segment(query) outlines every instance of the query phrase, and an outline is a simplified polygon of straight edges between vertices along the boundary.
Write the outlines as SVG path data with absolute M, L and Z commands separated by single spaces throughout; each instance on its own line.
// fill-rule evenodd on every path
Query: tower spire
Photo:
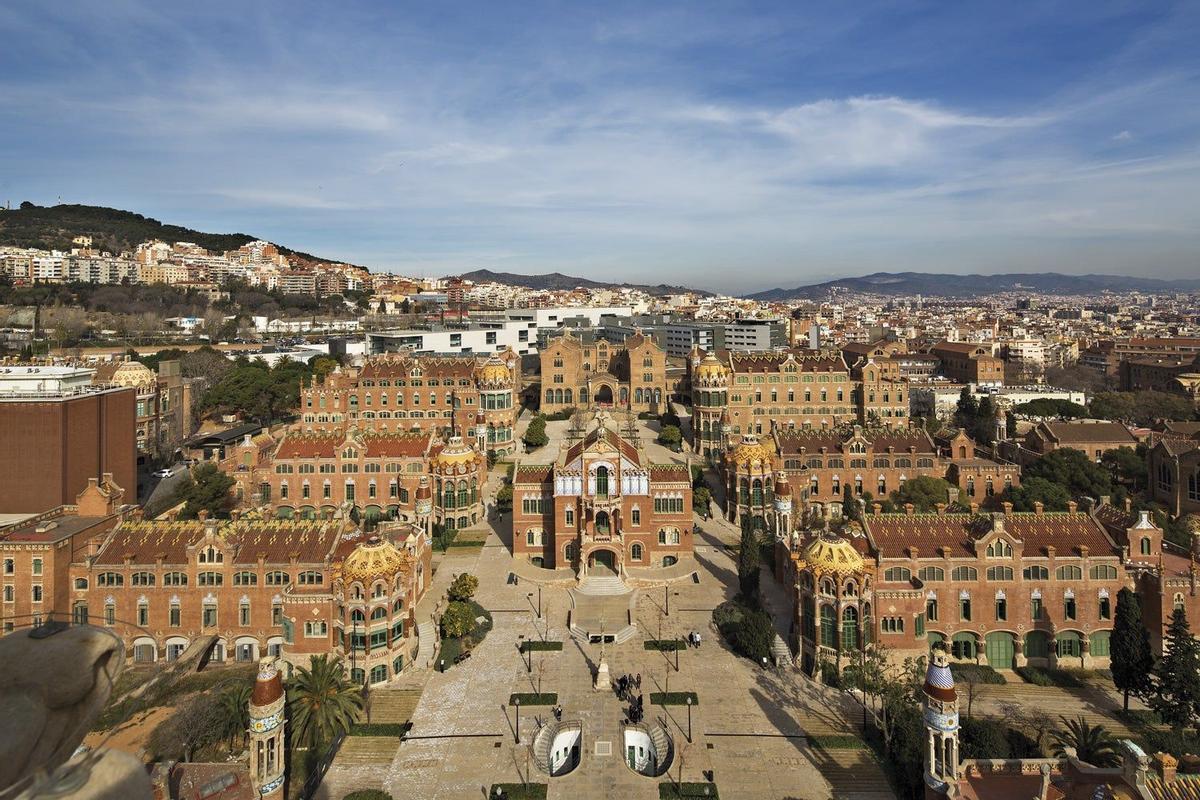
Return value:
M 286 731 L 285 698 L 281 676 L 274 657 L 261 658 L 249 705 L 250 767 L 251 782 L 260 800 L 283 800 L 286 771 L 284 742 Z

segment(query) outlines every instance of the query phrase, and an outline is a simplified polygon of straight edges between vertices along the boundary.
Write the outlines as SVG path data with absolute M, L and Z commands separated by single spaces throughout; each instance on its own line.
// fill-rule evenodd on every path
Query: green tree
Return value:
M 289 720 L 293 741 L 302 746 L 319 749 L 333 740 L 337 735 L 348 732 L 361 713 L 364 703 L 361 691 L 347 676 L 345 668 L 339 657 L 331 659 L 326 655 L 311 656 L 309 668 L 298 667 L 288 690 L 288 706 Z
M 546 418 L 543 414 L 539 414 L 532 419 L 527 427 L 523 440 L 526 445 L 531 449 L 535 449 L 544 446 L 549 442 L 549 438 L 546 432 Z
M 205 462 L 193 468 L 189 476 L 181 482 L 175 493 L 175 503 L 186 502 L 179 516 L 183 519 L 196 519 L 201 510 L 206 510 L 211 517 L 227 517 L 235 502 L 230 492 L 235 482 L 233 478 L 219 469 L 215 463 Z
M 1151 671 L 1154 661 L 1148 631 L 1143 621 L 1139 596 L 1127 587 L 1121 589 L 1117 596 L 1113 630 L 1110 645 L 1110 667 L 1114 684 L 1123 694 L 1123 707 L 1127 712 L 1130 694 L 1140 697 L 1147 696 L 1152 686 Z
M 512 506 L 514 494 L 512 484 L 506 483 L 497 490 L 496 499 L 496 508 L 499 513 L 506 513 L 512 510 Z
M 465 602 L 471 599 L 477 591 L 479 585 L 479 581 L 477 577 L 469 573 L 463 573 L 456 576 L 448 588 L 447 595 L 451 601 Z
M 957 427 L 964 430 L 970 435 L 972 432 L 979 413 L 979 407 L 978 402 L 968 387 L 964 386 L 960 393 L 954 416 L 954 422 Z
M 977 412 L 972 426 L 968 433 L 978 444 L 992 444 L 995 439 L 995 421 L 997 413 L 993 398 L 989 395 L 985 395 L 979 403 Z
M 674 448 L 678 447 L 682 441 L 682 437 L 680 429 L 676 426 L 672 425 L 665 425 L 660 431 L 657 438 L 657 442 L 662 445 Z
M 1146 446 L 1139 444 L 1137 449 L 1122 447 L 1102 453 L 1101 464 L 1109 470 L 1123 484 L 1129 487 L 1131 491 L 1138 491 L 1145 486 L 1147 478 Z
M 1063 486 L 1038 477 L 1033 477 L 1025 479 L 1020 486 L 1009 487 L 1003 494 L 1004 499 L 1013 503 L 1014 510 L 1026 512 L 1035 510 L 1034 502 L 1041 502 L 1047 511 L 1066 511 L 1071 497 L 1069 493 Z
M 1088 414 L 1094 418 L 1118 421 L 1132 421 L 1136 413 L 1134 397 L 1132 393 L 1120 392 L 1099 392 L 1093 396 L 1088 405 Z
M 1103 725 L 1090 725 L 1082 715 L 1075 719 L 1060 717 L 1065 727 L 1051 733 L 1054 756 L 1064 757 L 1068 748 L 1073 749 L 1078 759 L 1095 767 L 1102 768 L 1116 767 L 1120 764 L 1117 741 Z
M 1064 399 L 1037 398 L 1031 401 L 1014 406 L 1012 410 L 1015 414 L 1031 417 L 1069 419 L 1079 418 L 1087 415 L 1087 409 L 1083 406 Z
M 1153 688 L 1146 702 L 1177 734 L 1196 720 L 1200 702 L 1200 644 L 1192 637 L 1185 611 L 1182 607 L 1174 609 L 1164 642 L 1164 654 L 1154 671 Z
M 707 513 L 711 499 L 711 492 L 706 486 L 701 486 L 693 489 L 693 509 L 700 513 Z
M 917 512 L 926 513 L 936 510 L 936 504 L 948 502 L 950 484 L 943 479 L 927 476 L 920 476 L 907 481 L 897 490 L 891 493 L 891 498 L 896 505 L 901 507 L 907 503 L 911 503 Z
M 218 742 L 226 735 L 227 723 L 225 713 L 219 705 L 201 693 L 185 701 L 169 716 L 156 726 L 149 738 L 148 748 L 157 760 L 180 760 L 188 762 L 193 760 L 201 748 Z
M 249 716 L 249 704 L 252 693 L 252 686 L 247 682 L 241 681 L 227 688 L 220 695 L 218 703 L 224 715 L 229 737 L 230 749 L 233 749 L 235 737 L 239 735 L 245 740 L 250 723 Z
M 1059 448 L 1035 460 L 1027 465 L 1022 475 L 1023 481 L 1029 478 L 1041 478 L 1064 487 L 1074 496 L 1084 495 L 1096 498 L 1111 494 L 1112 488 L 1110 475 L 1102 466 L 1091 460 L 1081 451 L 1070 448 Z
M 843 518 L 847 520 L 853 520 L 859 517 L 860 507 L 853 495 L 851 484 L 847 483 L 843 487 L 843 498 L 841 502 L 841 513 Z
M 987 718 L 966 717 L 961 724 L 961 757 L 976 759 L 1006 759 L 1012 756 L 1004 725 L 1000 721 Z
M 473 629 L 475 622 L 475 613 L 473 607 L 468 603 L 456 601 L 451 601 L 441 619 L 441 625 L 443 636 L 449 638 L 459 638 L 466 635 Z
M 762 519 L 744 514 L 741 519 L 741 536 L 738 561 L 739 592 L 746 603 L 756 606 L 759 600 L 761 555 L 760 548 L 760 538 L 758 534 L 758 526 Z
M 776 633 L 772 620 L 768 613 L 760 609 L 747 610 L 733 629 L 733 646 L 737 652 L 760 663 L 762 658 L 770 657 L 771 647 Z

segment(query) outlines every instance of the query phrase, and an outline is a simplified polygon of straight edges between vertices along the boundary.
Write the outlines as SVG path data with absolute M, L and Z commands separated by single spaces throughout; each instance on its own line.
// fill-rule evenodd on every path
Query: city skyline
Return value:
M 22 3 L 0 9 L 0 30 L 10 44 L 1 57 L 0 200 L 105 204 L 206 231 L 240 231 L 382 271 L 446 275 L 481 268 L 522 273 L 561 272 L 602 280 L 678 283 L 738 293 L 884 271 L 1123 273 L 1166 278 L 1194 274 L 1200 249 L 1195 200 L 1199 164 L 1194 41 L 1200 16 L 1194 6 L 1114 4 L 1028 9 L 861 6 L 833 11 L 762 5 L 747 11 L 660 5 L 648 14 L 633 6 L 425 9 L 392 10 L 376 4 L 259 6 L 249 11 L 218 2 L 199 9 L 165 8 L 133 1 L 62 8 Z

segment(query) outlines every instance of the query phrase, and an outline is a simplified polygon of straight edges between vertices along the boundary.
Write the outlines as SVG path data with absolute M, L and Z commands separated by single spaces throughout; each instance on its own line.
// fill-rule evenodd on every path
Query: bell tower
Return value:
M 931 651 L 923 690 L 924 698 L 924 725 L 927 737 L 924 776 L 926 787 L 925 795 L 928 800 L 959 797 L 959 720 L 957 706 L 957 696 L 947 654 L 943 647 L 935 645 Z
M 267 657 L 260 660 L 258 672 L 249 705 L 250 769 L 251 780 L 258 796 L 264 800 L 283 800 L 286 770 L 284 741 L 286 729 L 285 698 L 281 676 L 274 657 Z

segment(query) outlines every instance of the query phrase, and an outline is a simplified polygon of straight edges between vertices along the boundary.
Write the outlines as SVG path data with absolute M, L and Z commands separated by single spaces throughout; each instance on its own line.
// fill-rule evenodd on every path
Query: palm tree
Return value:
M 1103 725 L 1090 725 L 1083 716 L 1070 720 L 1064 717 L 1060 717 L 1066 728 L 1051 733 L 1054 755 L 1060 757 L 1066 755 L 1067 748 L 1073 748 L 1077 758 L 1082 761 L 1095 767 L 1114 767 L 1119 765 L 1120 759 L 1117 750 L 1117 741 Z
M 348 732 L 362 710 L 364 703 L 360 688 L 347 677 L 341 658 L 330 659 L 325 655 L 311 657 L 309 668 L 298 667 L 294 680 L 288 689 L 291 726 L 297 743 L 311 748 L 329 742 L 339 734 Z
M 241 682 L 226 689 L 221 695 L 218 701 L 224 715 L 226 726 L 229 734 L 230 750 L 233 749 L 235 737 L 239 732 L 243 738 L 248 737 L 249 719 L 249 704 L 253 690 L 249 683 Z

